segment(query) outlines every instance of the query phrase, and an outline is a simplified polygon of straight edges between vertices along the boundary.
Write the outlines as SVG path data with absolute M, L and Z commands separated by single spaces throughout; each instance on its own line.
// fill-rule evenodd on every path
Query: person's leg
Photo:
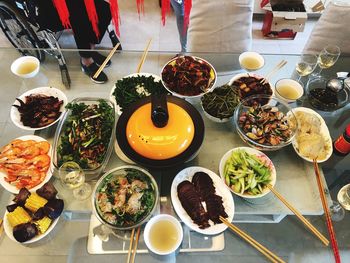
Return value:
M 176 0 L 171 0 L 171 4 L 173 8 L 176 18 L 177 25 L 179 36 L 181 47 L 181 52 L 186 52 L 187 48 L 187 27 L 185 31 L 184 28 L 184 1 L 180 1 L 182 2 L 180 3 Z

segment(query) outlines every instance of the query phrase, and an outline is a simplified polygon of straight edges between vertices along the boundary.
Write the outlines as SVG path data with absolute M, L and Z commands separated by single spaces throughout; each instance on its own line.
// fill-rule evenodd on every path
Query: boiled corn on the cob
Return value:
M 7 217 L 10 224 L 13 227 L 17 226 L 17 225 L 30 222 L 32 218 L 30 216 L 22 207 L 18 206 L 14 211 L 7 214 Z
M 43 218 L 34 222 L 36 225 L 40 233 L 42 234 L 46 232 L 50 225 L 52 220 L 51 219 L 47 217 L 43 217 Z
M 25 207 L 30 210 L 30 211 L 35 212 L 40 208 L 44 206 L 48 201 L 45 199 L 41 197 L 35 193 L 32 193 L 27 199 L 25 203 Z

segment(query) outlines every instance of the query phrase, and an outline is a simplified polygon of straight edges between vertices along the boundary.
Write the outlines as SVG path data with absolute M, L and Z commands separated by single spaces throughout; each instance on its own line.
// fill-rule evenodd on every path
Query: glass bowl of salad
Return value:
M 229 188 L 231 192 L 251 202 L 258 202 L 253 199 L 260 199 L 268 194 L 270 190 L 267 186 L 269 183 L 273 188 L 276 183 L 276 170 L 271 160 L 262 152 L 250 147 L 237 147 L 226 152 L 222 158 L 219 165 L 219 170 L 220 176 L 224 182 Z
M 56 169 L 66 162 L 72 161 L 77 163 L 85 173 L 87 181 L 97 178 L 102 172 L 106 166 L 113 148 L 115 133 L 116 122 L 114 105 L 111 101 L 100 98 L 76 98 L 65 106 L 67 110 L 59 123 L 55 134 L 53 158 L 53 163 Z
M 236 108 L 234 114 L 234 122 L 237 132 L 243 141 L 247 143 L 250 146 L 261 151 L 273 151 L 278 150 L 290 144 L 295 136 L 297 128 L 297 120 L 292 110 L 288 104 L 278 98 L 268 95 L 254 95 L 248 97 L 240 102 Z
M 116 168 L 109 171 L 102 176 L 96 184 L 92 198 L 92 206 L 95 215 L 101 223 L 113 229 L 122 230 L 128 230 L 140 226 L 149 219 L 154 212 L 158 204 L 159 194 L 157 183 L 151 174 L 146 170 L 137 166 L 129 165 Z

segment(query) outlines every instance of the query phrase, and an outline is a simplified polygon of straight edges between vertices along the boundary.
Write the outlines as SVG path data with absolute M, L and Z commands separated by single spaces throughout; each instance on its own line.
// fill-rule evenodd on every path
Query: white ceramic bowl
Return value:
M 252 51 L 248 52 L 243 52 L 239 57 L 239 62 L 242 68 L 243 68 L 249 71 L 252 70 L 257 70 L 263 67 L 265 63 L 263 56 L 256 52 L 251 52 Z M 250 58 L 257 61 L 259 65 L 258 67 L 252 68 L 251 68 L 244 66 L 244 62 L 243 64 L 244 59 L 248 59 L 246 58 Z
M 230 191 L 236 195 L 248 200 L 257 199 L 266 196 L 271 191 L 266 187 L 265 187 L 262 193 L 257 195 L 240 194 L 232 190 L 225 182 L 224 168 L 227 161 L 231 156 L 233 152 L 240 150 L 243 150 L 250 154 L 256 155 L 257 156 L 265 160 L 269 167 L 271 172 L 271 180 L 270 184 L 274 187 L 276 183 L 276 170 L 271 160 L 262 152 L 253 148 L 247 147 L 238 147 L 232 149 L 225 153 L 223 157 L 221 159 L 219 166 L 219 170 L 220 176 L 224 182 L 230 190 Z
M 11 72 L 16 75 L 23 78 L 31 78 L 35 76 L 39 72 L 40 66 L 40 62 L 36 57 L 32 56 L 24 56 L 15 60 L 11 65 Z M 20 69 L 21 71 L 21 68 L 25 67 L 26 64 L 34 64 L 35 66 L 30 72 L 24 73 L 19 72 Z
M 287 103 L 291 103 L 295 101 L 300 98 L 303 94 L 304 93 L 304 89 L 302 85 L 299 82 L 292 79 L 285 78 L 277 81 L 275 85 L 275 93 L 276 97 L 277 97 L 287 102 Z M 284 86 L 290 88 L 288 89 L 293 89 L 299 95 L 294 99 L 292 99 L 284 97 L 282 93 L 280 92 L 280 88 Z
M 155 216 L 148 221 L 145 227 L 144 232 L 144 239 L 145 243 L 149 250 L 150 250 L 154 253 L 160 255 L 167 255 L 171 254 L 176 251 L 182 242 L 183 238 L 183 230 L 180 222 L 174 217 L 170 215 L 166 214 L 161 214 L 156 216 Z M 177 239 L 173 247 L 167 251 L 163 251 L 158 249 L 154 247 L 150 240 L 150 232 L 155 223 L 159 222 L 162 221 L 168 221 L 172 223 L 176 228 L 178 235 Z
M 233 116 L 233 114 L 231 117 L 225 118 L 221 118 L 223 119 L 213 116 L 206 111 L 203 106 L 202 102 L 202 100 L 200 104 L 205 116 L 210 120 L 217 123 L 225 123 L 229 121 Z
M 33 128 L 22 124 L 20 113 L 17 108 L 12 106 L 10 112 L 10 116 L 13 123 L 18 127 L 24 130 L 30 130 L 32 131 L 44 129 L 52 125 L 53 125 L 61 119 L 64 114 L 65 108 L 68 102 L 68 100 L 66 96 L 61 90 L 51 87 L 39 87 L 34 89 L 33 89 L 26 92 L 19 96 L 18 98 L 24 101 L 26 96 L 37 94 L 41 94 L 49 96 L 57 97 L 58 99 L 63 101 L 63 104 L 62 104 L 60 109 L 61 115 L 53 122 L 45 126 L 37 128 Z M 20 104 L 17 100 L 12 104 L 15 105 L 20 105 Z

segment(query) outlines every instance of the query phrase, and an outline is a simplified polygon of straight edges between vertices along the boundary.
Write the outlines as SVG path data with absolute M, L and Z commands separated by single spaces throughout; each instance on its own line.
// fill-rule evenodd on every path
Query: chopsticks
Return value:
M 94 79 L 96 79 L 105 67 L 108 62 L 111 58 L 117 49 L 120 45 L 120 43 L 116 44 L 104 61 L 100 66 L 99 68 L 93 76 Z
M 138 227 L 136 233 L 136 240 L 135 237 L 135 228 L 133 229 L 132 230 L 130 238 L 130 243 L 128 252 L 127 263 L 134 263 L 137 250 L 138 243 L 141 229 L 141 227 Z
M 324 191 L 324 187 L 323 183 L 321 179 L 320 173 L 317 161 L 317 158 L 313 160 L 314 168 L 316 176 L 321 199 L 323 208 L 325 213 L 326 221 L 329 234 L 331 241 L 331 243 L 335 260 L 336 263 L 340 263 L 341 262 L 338 245 L 333 227 L 329 210 L 326 200 L 325 194 Z
M 152 38 L 150 38 L 146 47 L 143 53 L 137 68 L 136 73 L 139 73 L 140 72 L 143 65 L 145 61 L 146 57 L 148 53 L 149 48 L 152 41 Z
M 277 198 L 291 210 L 302 222 L 307 227 L 308 227 L 311 232 L 318 237 L 323 244 L 327 246 L 329 245 L 329 240 L 320 233 L 308 220 L 283 197 L 278 191 L 274 189 L 272 185 L 268 184 L 267 186 L 271 191 L 271 192 L 275 194 Z
M 283 261 L 283 260 L 268 249 L 259 243 L 254 239 L 247 234 L 236 226 L 231 223 L 221 216 L 220 215 L 220 220 L 226 225 L 234 232 L 237 234 L 247 242 L 250 244 L 265 256 L 272 262 L 277 263 L 281 263 L 286 261 Z
M 275 66 L 267 75 L 266 77 L 260 80 L 261 85 L 262 84 L 266 84 L 269 78 L 279 70 L 287 64 L 287 61 L 285 60 L 283 60 Z

